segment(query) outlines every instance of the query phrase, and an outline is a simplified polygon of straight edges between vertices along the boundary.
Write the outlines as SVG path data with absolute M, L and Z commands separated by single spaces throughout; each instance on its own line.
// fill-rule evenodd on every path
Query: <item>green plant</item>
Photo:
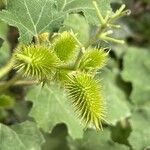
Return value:
M 22 99 L 26 99 L 26 103 L 33 102 L 21 121 L 22 123 L 10 127 L 0 124 L 0 138 L 2 129 L 3 137 L 6 142 L 10 142 L 10 139 L 5 135 L 10 134 L 16 140 L 12 143 L 13 149 L 40 149 L 45 140 L 43 135 L 52 131 L 56 125 L 63 123 L 67 125 L 68 133 L 72 138 L 81 138 L 85 129 L 89 128 L 93 128 L 101 131 L 104 127 L 104 132 L 100 132 L 104 138 L 102 140 L 108 149 L 125 149 L 130 145 L 127 140 L 128 135 L 131 130 L 128 119 L 131 113 L 127 103 L 123 101 L 127 95 L 121 91 L 125 87 L 119 87 L 115 81 L 120 79 L 120 75 L 118 69 L 122 65 L 117 57 L 117 64 L 110 56 L 111 49 L 117 45 L 125 44 L 125 40 L 115 37 L 115 32 L 122 28 L 121 25 L 118 25 L 119 19 L 130 14 L 130 11 L 125 9 L 124 3 L 116 11 L 112 11 L 109 0 L 75 0 L 39 0 L 38 2 L 35 0 L 14 0 L 7 0 L 7 3 L 3 3 L 4 8 L 0 13 L 0 17 L 4 26 L 8 24 L 17 28 L 19 33 L 19 37 L 17 45 L 12 51 L 11 56 L 7 55 L 4 60 L 8 60 L 8 64 L 0 61 L 1 66 L 0 71 L 0 121 L 5 122 L 5 116 L 9 115 L 7 111 L 14 109 L 14 113 L 18 115 L 17 108 L 18 103 L 14 103 L 15 96 L 10 92 L 20 89 L 24 91 L 28 87 Z M 111 127 L 117 125 L 122 130 L 127 132 L 125 141 L 116 139 L 117 133 L 115 135 L 116 128 Z M 90 136 L 94 138 L 98 139 L 99 135 L 89 130 L 83 139 L 87 142 L 87 149 L 90 140 L 88 140 Z M 112 141 L 108 142 L 109 132 L 106 127 L 112 128 L 112 139 L 121 144 L 117 144 Z M 0 37 L 4 40 L 6 45 L 9 43 L 6 38 L 7 32 L 2 34 L 0 33 Z M 121 77 L 127 80 L 130 79 L 126 71 L 122 71 Z M 2 142 L 0 142 L 4 150 L 9 150 L 10 146 Z M 130 62 L 125 56 L 126 63 L 124 68 L 131 66 Z M 138 83 L 133 79 L 133 87 L 137 87 Z M 149 62 L 144 63 L 145 68 L 148 68 Z M 104 67 L 113 68 L 110 72 Z M 79 146 L 84 149 L 84 144 Z M 29 115 L 31 121 L 27 121 Z M 103 149 L 106 149 L 101 145 L 99 146 Z M 31 136 L 27 136 L 30 131 Z M 70 138 L 69 144 L 73 140 Z M 75 145 L 78 147 L 79 141 Z M 18 148 L 13 146 L 18 144 Z M 123 142 L 126 146 L 121 145 Z M 33 141 L 36 137 L 37 141 Z M 120 102 L 119 98 L 123 99 Z M 149 112 L 146 109 L 146 114 Z
M 93 1 L 93 6 L 97 15 L 99 21 L 99 25 L 93 39 L 87 44 L 83 45 L 72 31 L 70 32 L 64 31 L 66 32 L 59 33 L 52 38 L 51 43 L 48 39 L 47 35 L 43 36 L 41 35 L 35 36 L 35 43 L 30 45 L 22 44 L 17 47 L 12 57 L 12 63 L 16 70 L 22 75 L 26 77 L 32 78 L 40 82 L 48 83 L 52 81 L 57 71 L 60 72 L 64 70 L 69 70 L 63 75 L 66 76 L 64 84 L 65 88 L 66 86 L 70 97 L 74 99 L 72 103 L 75 103 L 75 109 L 77 110 L 79 109 L 78 115 L 88 124 L 94 124 L 97 129 L 102 128 L 101 121 L 104 120 L 103 115 L 104 111 L 103 97 L 100 91 L 100 88 L 96 82 L 94 78 L 95 74 L 97 70 L 102 68 L 106 62 L 108 54 L 105 50 L 90 47 L 98 40 L 110 41 L 118 43 L 125 43 L 121 40 L 118 40 L 107 36 L 112 33 L 111 28 L 118 28 L 118 26 L 112 23 L 119 17 L 126 15 L 126 11 L 124 11 L 125 5 L 122 5 L 121 8 L 114 13 L 107 13 L 105 17 L 103 17 L 99 9 L 96 1 Z M 3 72 L 1 70 L 1 78 L 7 73 L 12 66 L 8 64 L 11 67 L 1 68 L 7 70 Z M 2 13 L 7 14 L 7 11 L 2 11 Z M 26 1 L 25 4 L 26 7 Z

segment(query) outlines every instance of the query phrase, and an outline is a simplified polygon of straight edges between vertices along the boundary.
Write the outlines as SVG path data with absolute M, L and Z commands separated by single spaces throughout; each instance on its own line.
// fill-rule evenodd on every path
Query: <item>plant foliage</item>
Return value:
M 148 1 L 132 0 L 129 2 L 122 0 L 118 1 L 114 0 L 0 0 L 0 150 L 58 150 L 62 149 L 69 150 L 80 150 L 78 149 L 91 150 L 105 149 L 114 150 L 148 150 L 150 146 L 149 137 L 149 122 L 150 114 L 149 110 L 150 90 L 150 82 L 149 39 L 148 18 L 150 17 L 148 12 L 150 3 Z M 130 7 L 132 11 L 130 18 L 129 16 L 131 11 L 125 8 Z M 138 17 L 139 22 L 135 21 Z

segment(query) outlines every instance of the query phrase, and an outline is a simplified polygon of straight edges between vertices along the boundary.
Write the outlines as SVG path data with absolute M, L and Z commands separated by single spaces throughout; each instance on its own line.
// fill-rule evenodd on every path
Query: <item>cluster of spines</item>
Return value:
M 83 71 L 95 70 L 100 69 L 104 67 L 107 61 L 108 57 L 108 53 L 105 52 L 104 49 L 100 49 L 94 48 L 95 49 L 90 49 L 86 50 L 80 61 L 79 68 Z
M 76 48 L 76 44 L 77 44 L 75 39 L 72 32 L 68 32 L 66 31 L 60 34 L 56 35 L 56 38 L 54 38 L 52 45 L 55 52 L 60 60 L 64 62 L 68 62 L 72 57 L 73 59 L 73 57 L 75 53 Z
M 105 114 L 105 106 L 103 101 L 103 97 L 101 92 L 101 88 L 100 85 L 97 80 L 93 79 L 94 78 L 90 75 L 85 73 L 80 73 L 78 74 L 69 76 L 68 82 L 66 83 L 66 87 L 68 95 L 69 96 L 74 107 L 79 117 L 86 126 L 89 125 L 94 125 L 97 130 L 102 129 L 102 121 L 104 120 Z
M 15 54 L 14 54 L 16 62 L 15 67 L 18 71 L 19 72 L 21 72 L 24 76 L 29 77 L 35 78 L 38 80 L 42 80 L 49 79 L 53 73 L 55 69 L 58 64 L 59 60 L 53 51 L 48 47 L 37 45 L 32 45 L 28 46 L 20 45 L 16 50 Z

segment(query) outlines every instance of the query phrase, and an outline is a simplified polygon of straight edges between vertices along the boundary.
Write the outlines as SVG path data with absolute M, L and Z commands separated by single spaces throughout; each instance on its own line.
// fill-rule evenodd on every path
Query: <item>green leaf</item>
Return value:
M 59 16 L 58 17 L 56 11 L 54 8 L 53 4 L 54 4 L 53 0 L 38 0 L 40 1 L 34 0 L 21 0 L 23 1 L 18 0 L 12 1 L 13 0 L 8 0 L 7 6 L 7 10 L 4 10 L 0 12 L 0 18 L 4 21 L 13 26 L 18 27 L 20 33 L 20 37 L 22 42 L 27 43 L 31 41 L 33 36 L 36 36 L 40 33 L 48 31 L 51 31 L 51 26 L 55 24 L 55 22 L 59 22 L 62 17 L 63 14 Z
M 5 109 L 0 109 L 0 122 L 4 121 L 8 116 L 8 111 L 4 110 Z
M 82 11 L 87 19 L 90 23 L 99 24 L 95 9 L 94 8 L 91 0 L 86 0 L 86 4 L 84 0 L 39 0 L 37 3 L 37 0 L 21 0 L 23 1 L 18 0 L 12 1 L 13 0 L 8 0 L 7 9 L 0 12 L 0 18 L 4 21 L 10 25 L 17 27 L 18 27 L 20 34 L 20 40 L 25 43 L 27 43 L 31 41 L 32 37 L 44 32 L 49 32 L 60 27 L 62 21 L 65 15 L 74 12 L 74 13 Z M 98 4 L 99 7 L 102 12 L 102 14 L 106 14 L 107 11 L 111 11 L 110 4 L 109 0 L 103 0 L 99 1 L 97 0 Z
M 122 3 L 122 0 L 111 0 L 112 3 Z
M 7 40 L 8 26 L 7 24 L 0 20 L 0 43 L 2 40 L 2 44 L 1 42 L 0 45 L 2 45 L 0 48 L 0 66 L 4 64 L 5 64 L 5 63 L 9 56 L 9 50 L 10 48 Z
M 28 119 L 28 114 L 30 110 L 31 106 L 31 102 L 22 100 L 16 102 L 13 110 L 15 114 L 19 119 L 19 121 L 23 121 L 27 119 Z
M 133 114 L 130 121 L 133 132 L 132 130 L 131 134 L 129 138 L 129 141 L 134 150 L 144 150 L 144 149 L 146 150 L 146 148 L 150 147 L 150 123 L 149 125 L 150 121 L 150 112 L 149 108 L 141 108 L 143 109 L 136 110 Z
M 0 39 L 1 37 L 4 41 L 7 37 L 8 29 L 8 25 L 2 21 L 0 19 L 0 30 L 1 28 L 0 33 Z
M 7 41 L 5 41 L 2 43 L 2 47 L 0 49 L 0 66 L 5 64 L 9 57 L 9 53 L 10 47 Z
M 89 33 L 90 29 L 89 25 L 84 17 L 78 14 L 70 14 L 64 21 L 64 25 L 60 30 L 60 32 L 68 30 L 66 31 L 68 31 L 72 30 L 76 35 L 77 33 L 77 37 L 79 41 L 83 44 L 86 44 L 88 42 L 89 38 Z
M 127 52 L 125 56 L 124 57 L 124 62 L 123 64 L 124 68 L 122 74 L 123 79 L 132 83 L 133 89 L 130 97 L 132 101 L 136 104 L 141 105 L 146 105 L 149 103 L 150 103 L 150 66 L 147 64 L 150 64 L 150 59 L 149 61 L 150 56 L 150 52 L 148 50 L 140 48 L 132 47 L 130 47 Z
M 105 130 L 101 132 L 97 132 L 92 130 L 88 130 L 85 132 L 83 140 L 79 140 L 75 142 L 69 143 L 70 147 L 71 150 L 129 150 L 129 148 L 123 145 L 115 143 L 110 139 L 110 131 L 106 129 Z
M 82 11 L 84 14 L 89 23 L 99 25 L 99 21 L 94 7 L 93 6 L 92 0 L 86 0 L 86 3 L 85 0 L 57 0 L 58 8 L 62 11 L 64 11 L 68 13 L 74 12 L 78 12 Z M 108 11 L 111 11 L 110 2 L 110 0 L 94 0 L 97 2 L 98 6 L 98 7 L 100 10 L 102 14 L 103 15 L 105 16 Z
M 106 100 L 106 120 L 110 123 L 114 125 L 120 120 L 122 119 L 130 116 L 130 110 L 127 104 L 127 102 L 125 94 L 117 85 L 116 82 L 117 74 L 115 72 L 106 70 L 100 74 L 99 79 L 102 79 L 101 84 L 102 84 L 104 97 Z
M 2 124 L 0 124 L 0 139 L 1 137 L 0 144 L 0 149 L 3 150 L 41 150 L 41 146 L 44 142 L 43 136 L 42 135 L 36 126 L 35 123 L 26 121 L 26 122 L 16 125 L 12 126 L 12 129 Z
M 45 142 L 42 147 L 42 150 L 69 150 L 68 148 L 68 144 L 67 140 L 68 136 L 67 128 L 65 124 L 60 124 L 56 126 L 53 130 L 51 134 L 48 133 L 48 135 L 46 132 L 45 137 L 44 135 L 46 141 Z
M 33 88 L 29 90 L 27 95 L 27 99 L 33 102 L 33 107 L 29 115 L 34 118 L 40 128 L 41 127 L 44 131 L 49 132 L 51 132 L 54 127 L 59 123 L 64 123 L 67 125 L 69 134 L 74 138 L 81 138 L 83 133 L 82 126 L 83 125 L 80 125 L 78 120 L 77 120 L 73 114 L 73 110 L 70 108 L 72 108 L 69 104 L 69 102 L 64 95 L 64 92 L 59 89 L 56 85 L 53 85 L 49 87 L 45 86 L 43 88 L 40 86 L 33 87 Z

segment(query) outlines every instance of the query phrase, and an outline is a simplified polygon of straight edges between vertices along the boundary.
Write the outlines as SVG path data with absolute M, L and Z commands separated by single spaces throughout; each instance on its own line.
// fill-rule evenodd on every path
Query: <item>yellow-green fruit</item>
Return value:
M 99 49 L 101 50 L 94 48 L 96 49 L 92 49 L 85 51 L 85 52 L 81 59 L 79 66 L 80 69 L 83 70 L 87 71 L 90 70 L 95 69 L 99 69 L 101 68 L 105 66 L 103 65 L 105 65 L 108 58 L 108 53 L 106 53 L 103 49 Z
M 25 76 L 28 77 L 36 78 L 38 80 L 42 80 L 49 79 L 55 71 L 56 66 L 57 68 L 58 62 L 59 59 L 58 59 L 55 53 L 53 53 L 49 47 L 46 47 L 38 45 L 24 46 L 24 45 L 17 48 L 15 54 L 14 54 L 16 61 L 16 63 L 15 68 Z
M 82 73 L 69 77 L 69 80 L 66 85 L 67 92 L 69 97 L 71 98 L 73 106 L 75 107 L 75 110 L 85 125 L 89 125 L 87 124 L 93 125 L 97 128 L 95 129 L 101 129 L 102 127 L 101 123 L 104 119 L 105 113 L 105 108 L 103 98 L 101 92 L 101 88 L 99 85 L 98 81 L 94 79 L 89 75 L 84 73 Z
M 69 32 L 65 32 L 67 31 L 64 32 L 59 35 L 54 39 L 53 44 L 54 51 L 55 51 L 57 55 L 60 60 L 66 62 L 68 61 L 74 56 L 76 48 L 76 40 L 75 40 L 73 35 Z

